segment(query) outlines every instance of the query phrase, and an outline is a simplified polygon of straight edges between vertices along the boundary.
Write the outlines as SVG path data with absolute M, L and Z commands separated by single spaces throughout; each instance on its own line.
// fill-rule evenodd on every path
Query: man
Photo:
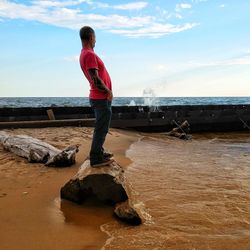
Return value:
M 111 104 L 113 96 L 112 91 L 112 85 L 110 77 L 106 69 L 104 64 L 100 58 L 95 54 L 94 50 L 96 39 L 94 30 L 91 27 L 85 26 L 80 29 L 80 36 L 82 44 L 82 50 L 80 56 L 80 65 L 82 70 L 90 85 L 90 92 L 89 96 L 90 104 L 94 111 L 96 120 L 95 125 L 90 153 L 90 165 L 93 167 L 98 167 L 108 165 L 114 161 L 110 158 L 114 155 L 104 151 L 103 146 L 107 134 L 109 129 L 111 118 L 112 112 L 111 108 Z

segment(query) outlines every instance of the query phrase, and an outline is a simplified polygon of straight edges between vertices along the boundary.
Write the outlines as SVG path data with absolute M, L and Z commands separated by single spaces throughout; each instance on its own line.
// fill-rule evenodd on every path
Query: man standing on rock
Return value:
M 82 70 L 90 85 L 90 91 L 89 98 L 90 104 L 94 111 L 96 120 L 90 153 L 90 163 L 92 167 L 98 167 L 107 165 L 113 162 L 111 158 L 113 154 L 105 152 L 103 146 L 107 134 L 109 130 L 112 112 L 111 105 L 113 97 L 112 90 L 112 85 L 110 77 L 106 69 L 104 64 L 100 58 L 95 54 L 94 49 L 96 41 L 96 38 L 94 30 L 91 27 L 85 26 L 80 29 L 80 36 L 82 44 L 82 50 L 80 56 L 80 65 Z

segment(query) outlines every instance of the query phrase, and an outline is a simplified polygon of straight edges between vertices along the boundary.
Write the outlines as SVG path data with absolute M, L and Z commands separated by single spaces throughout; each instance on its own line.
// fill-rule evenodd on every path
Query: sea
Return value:
M 180 105 L 239 105 L 250 104 L 250 97 L 164 97 L 146 96 L 141 97 L 114 97 L 112 104 L 114 106 L 138 106 L 143 105 L 147 106 Z M 0 108 L 7 107 L 54 107 L 58 106 L 63 107 L 86 106 L 89 106 L 89 101 L 88 97 L 0 97 Z

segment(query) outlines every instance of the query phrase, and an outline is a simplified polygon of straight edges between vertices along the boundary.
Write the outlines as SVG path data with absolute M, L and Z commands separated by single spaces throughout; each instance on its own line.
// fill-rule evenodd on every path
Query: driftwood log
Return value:
M 75 163 L 75 156 L 78 151 L 78 146 L 76 145 L 71 146 L 67 147 L 63 150 L 60 150 L 47 143 L 35 138 L 25 135 L 10 135 L 5 132 L 1 131 L 0 134 L 0 144 L 7 150 L 16 154 L 17 155 L 28 159 L 29 162 L 34 162 L 43 163 L 48 166 L 52 165 L 55 166 L 69 166 Z
M 176 137 L 180 139 L 183 139 L 188 140 L 192 138 L 192 136 L 188 134 L 190 130 L 190 126 L 187 120 L 186 120 L 182 123 L 180 125 L 174 120 L 173 119 L 173 123 L 176 127 L 171 130 L 170 132 L 164 133 L 166 135 Z
M 61 198 L 69 200 L 75 202 L 79 204 L 83 203 L 89 199 L 94 197 L 103 202 L 108 204 L 115 205 L 114 214 L 120 219 L 129 223 L 134 224 L 140 224 L 143 222 L 147 221 L 150 216 L 147 214 L 142 204 L 136 201 L 133 195 L 133 190 L 131 185 L 125 177 L 124 172 L 121 166 L 114 162 L 108 166 L 97 168 L 91 168 L 89 160 L 86 160 L 80 168 L 76 175 L 68 182 L 61 188 Z

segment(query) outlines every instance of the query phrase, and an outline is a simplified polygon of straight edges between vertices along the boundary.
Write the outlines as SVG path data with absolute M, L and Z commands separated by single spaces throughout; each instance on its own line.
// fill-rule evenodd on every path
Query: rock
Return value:
M 89 160 L 86 160 L 79 170 L 76 176 L 67 183 L 65 185 L 61 190 L 61 198 L 73 201 L 80 204 L 90 197 L 95 197 L 99 200 L 113 205 L 119 202 L 126 201 L 128 197 L 124 188 L 122 184 L 123 180 L 121 174 L 123 171 L 121 167 L 113 163 L 111 166 L 107 166 L 99 168 L 92 168 L 90 165 Z
M 138 225 L 142 223 L 140 216 L 138 214 L 134 208 L 130 205 L 128 199 L 127 201 L 116 204 L 114 211 L 115 215 L 120 219 L 131 224 Z
M 78 151 L 78 146 L 76 145 L 71 146 L 67 147 L 63 150 L 60 150 L 47 143 L 35 138 L 25 135 L 10 135 L 4 132 L 0 132 L 0 144 L 7 150 L 16 154 L 17 155 L 28 159 L 29 162 L 34 162 L 45 163 L 48 167 L 49 165 L 58 166 L 69 166 L 75 163 L 75 156 Z
M 141 206 L 136 206 L 136 201 L 133 196 L 133 191 L 131 185 L 125 177 L 122 167 L 118 165 L 115 161 L 108 166 L 97 168 L 92 168 L 88 159 L 82 165 L 76 175 L 61 188 L 61 198 L 69 200 L 75 202 L 79 204 L 83 203 L 88 199 L 96 198 L 100 201 L 113 205 L 116 205 L 114 212 L 117 217 L 122 220 L 134 224 L 139 224 L 143 222 L 147 219 L 148 215 Z

